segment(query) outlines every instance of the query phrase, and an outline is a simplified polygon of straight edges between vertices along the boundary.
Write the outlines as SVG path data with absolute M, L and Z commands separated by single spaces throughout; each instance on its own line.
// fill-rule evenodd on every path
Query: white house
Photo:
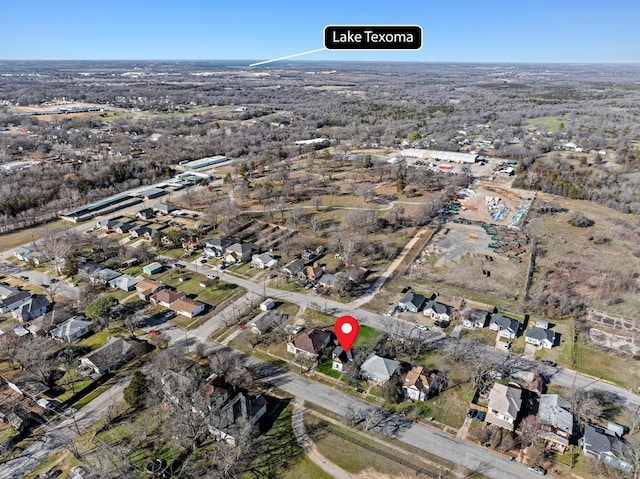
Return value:
M 500 336 L 511 339 L 516 338 L 517 335 L 520 329 L 520 324 L 516 319 L 509 318 L 497 313 L 493 313 L 490 318 L 489 328 L 494 331 L 498 331 Z
M 348 352 L 345 352 L 342 346 L 337 346 L 332 353 L 332 369 L 343 373 L 345 365 L 349 362 L 353 361 L 353 357 L 351 348 Z
M 266 253 L 258 254 L 253 255 L 251 263 L 252 265 L 261 269 L 269 269 L 277 265 L 278 262 L 271 253 L 267 252 Z
M 23 322 L 31 320 L 43 315 L 46 313 L 49 307 L 49 301 L 43 296 L 39 295 L 29 296 L 27 301 L 12 311 L 12 316 L 16 319 Z
M 449 306 L 434 300 L 429 300 L 424 307 L 423 313 L 424 315 L 440 321 L 450 321 L 451 309 Z
M 365 360 L 360 369 L 360 373 L 362 377 L 369 379 L 379 384 L 385 384 L 394 375 L 400 365 L 399 361 L 386 358 L 373 354 Z
M 170 304 L 169 308 L 177 313 L 187 317 L 192 318 L 203 312 L 205 308 L 205 304 L 198 301 L 192 300 L 185 297 L 182 297 Z
M 53 338 L 70 343 L 84 336 L 92 331 L 93 327 L 93 322 L 84 320 L 79 317 L 75 316 L 70 318 L 51 331 L 50 333 Z
M 516 421 L 522 405 L 522 390 L 518 387 L 495 382 L 489 394 L 488 407 L 486 418 L 486 423 L 494 424 L 510 431 L 514 430 Z
M 554 346 L 555 342 L 555 334 L 552 330 L 546 329 L 541 328 L 536 326 L 525 331 L 525 340 L 526 342 L 535 346 L 540 346 L 544 348 L 550 349 Z
M 481 329 L 486 327 L 489 314 L 487 311 L 473 308 L 465 312 L 464 317 L 462 321 L 462 325 L 466 328 L 473 329 Z
M 407 397 L 415 401 L 425 401 L 428 397 L 430 385 L 428 375 L 424 372 L 424 368 L 421 366 L 417 366 L 407 373 L 402 387 L 403 391 Z

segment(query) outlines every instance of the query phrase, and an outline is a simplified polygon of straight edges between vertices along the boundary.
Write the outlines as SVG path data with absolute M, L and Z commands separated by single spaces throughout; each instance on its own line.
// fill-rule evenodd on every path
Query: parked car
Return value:
M 478 411 L 477 415 L 476 415 L 475 419 L 477 422 L 481 422 L 484 420 L 485 416 L 485 412 L 483 411 Z
M 268 279 L 272 279 L 276 277 L 277 275 L 274 273 L 272 273 L 268 275 L 267 278 Z
M 504 345 L 505 350 L 506 349 L 510 349 L 512 345 L 512 342 L 511 341 L 507 341 Z
M 470 409 L 467 414 L 467 417 L 471 418 L 475 418 L 478 412 L 478 411 L 474 409 Z
M 528 468 L 528 469 L 533 472 L 535 472 L 541 475 L 545 475 L 546 473 L 546 471 L 543 467 L 535 465 L 533 465 Z
M 149 333 L 151 336 L 155 336 L 159 335 L 159 331 L 155 330 L 150 330 Z
M 418 329 L 421 331 L 427 331 L 429 328 L 426 326 L 422 325 L 418 325 L 417 328 Z
M 407 293 L 408 291 L 412 289 L 411 286 L 408 285 L 406 286 L 401 290 L 401 294 Z
M 552 367 L 556 367 L 557 365 L 557 363 L 553 361 L 549 360 L 542 360 L 541 363 L 545 365 L 551 366 Z
M 166 320 L 174 318 L 176 316 L 176 312 L 171 310 L 169 310 L 164 313 L 162 317 Z

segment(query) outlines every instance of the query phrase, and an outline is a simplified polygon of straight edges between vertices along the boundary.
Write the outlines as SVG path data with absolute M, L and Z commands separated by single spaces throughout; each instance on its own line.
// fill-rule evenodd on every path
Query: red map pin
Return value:
M 345 352 L 349 351 L 353 345 L 359 332 L 359 323 L 354 317 L 346 315 L 338 318 L 334 325 L 334 331 L 341 345 Z

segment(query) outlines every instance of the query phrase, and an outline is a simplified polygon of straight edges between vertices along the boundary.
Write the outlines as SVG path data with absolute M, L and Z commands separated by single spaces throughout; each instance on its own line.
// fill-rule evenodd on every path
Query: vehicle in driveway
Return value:
M 159 333 L 159 331 L 155 330 L 150 330 L 149 333 L 151 336 L 157 336 Z
M 176 312 L 171 310 L 169 310 L 164 313 L 162 317 L 166 320 L 174 318 L 176 316 Z
M 510 349 L 512 345 L 512 342 L 510 341 L 508 341 L 504 343 L 504 348 L 506 349 Z
M 418 325 L 417 328 L 418 330 L 423 331 L 427 331 L 429 328 L 426 326 L 422 325 Z
M 549 360 L 542 360 L 541 363 L 548 366 L 555 367 L 557 366 L 557 363 L 553 361 Z
M 478 411 L 474 409 L 470 409 L 467 414 L 467 417 L 471 418 L 475 418 L 478 412 Z
M 483 411 L 478 411 L 477 415 L 476 415 L 475 419 L 477 422 L 481 422 L 484 420 L 485 416 L 485 412 Z
M 29 277 L 22 275 L 18 277 L 20 278 L 19 279 L 23 280 L 24 281 L 29 281 Z

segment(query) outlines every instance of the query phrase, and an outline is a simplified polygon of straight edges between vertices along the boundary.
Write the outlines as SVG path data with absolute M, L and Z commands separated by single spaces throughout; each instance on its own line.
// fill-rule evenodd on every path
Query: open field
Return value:
M 640 248 L 638 242 L 640 235 L 640 225 L 636 217 L 585 201 L 567 199 L 540 193 L 528 218 L 526 230 L 537 236 L 538 252 L 530 297 L 552 304 L 555 297 L 560 302 L 576 303 L 580 302 L 599 310 L 623 316 L 630 319 L 640 318 L 640 300 L 637 294 L 639 287 L 637 276 L 640 272 Z M 580 212 L 593 221 L 593 227 L 579 228 L 567 223 L 571 212 Z M 533 211 L 546 201 L 554 201 L 567 212 L 545 215 Z

